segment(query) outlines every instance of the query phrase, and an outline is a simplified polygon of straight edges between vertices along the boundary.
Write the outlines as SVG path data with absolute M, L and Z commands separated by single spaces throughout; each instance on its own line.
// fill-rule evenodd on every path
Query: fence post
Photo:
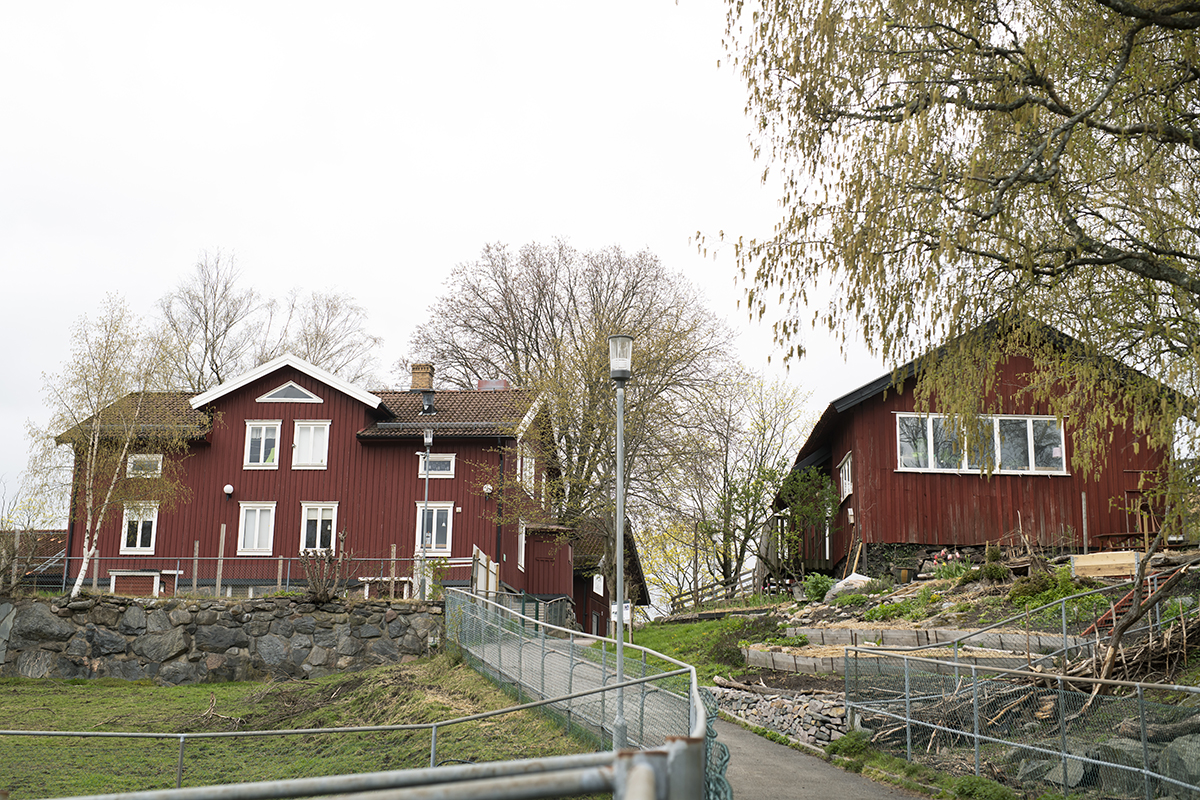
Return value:
M 431 745 L 430 764 L 430 768 L 436 767 L 436 751 L 437 729 L 437 725 L 435 722 L 431 728 Z
M 979 718 L 978 677 L 977 665 L 971 664 L 973 695 L 973 721 L 975 772 L 976 777 L 980 775 L 980 741 Z M 1064 787 L 1064 797 L 1066 792 Z
M 644 746 L 644 724 L 647 684 L 644 680 L 641 686 L 641 707 L 639 711 L 639 745 Z M 642 649 L 642 672 L 640 677 L 645 678 L 648 670 L 647 663 L 647 655 L 646 650 Z
M 574 667 L 575 635 L 572 630 L 569 637 L 568 678 L 567 695 L 573 694 L 573 673 Z M 567 731 L 570 732 L 573 700 L 569 698 L 567 702 Z
M 904 666 L 905 700 L 906 740 L 906 756 L 908 761 L 912 763 L 912 726 L 911 703 L 910 672 L 908 656 L 904 656 L 903 662 Z
M 389 584 L 389 596 L 391 600 L 395 600 L 396 568 L 396 544 L 392 543 L 390 547 L 390 561 Z
M 1150 771 L 1144 766 L 1150 764 L 1150 757 L 1148 747 L 1147 725 L 1145 704 L 1144 699 L 1143 688 L 1140 683 L 1137 687 L 1141 741 L 1143 753 L 1143 772 L 1144 788 L 1146 800 L 1153 800 L 1153 788 L 1150 778 Z
M 98 548 L 95 548 L 95 554 L 93 558 L 92 583 L 92 591 L 94 595 L 97 590 L 98 573 L 102 562 Z
M 1062 771 L 1063 793 L 1065 797 L 1068 792 L 1067 753 L 1066 721 L 1065 698 L 1065 693 L 1062 676 L 1059 676 L 1057 681 L 1058 685 L 1059 703 L 1060 744 L 1062 761 Z M 1063 617 L 1065 625 L 1065 603 L 1064 606 L 1064 615 Z
M 186 739 L 186 735 L 182 733 L 179 737 L 179 752 L 177 765 L 176 788 L 181 788 L 182 784 L 182 777 L 184 761 L 184 751 Z
M 192 591 L 195 595 L 198 591 L 198 573 L 199 551 L 200 544 L 198 540 L 194 540 L 193 552 L 192 579 Z
M 220 535 L 218 547 L 218 557 L 216 569 L 214 597 L 221 597 L 221 590 L 223 565 L 225 546 L 226 524 L 222 523 L 220 526 Z
M 278 592 L 282 590 L 283 573 L 284 565 L 284 558 L 281 554 L 278 558 L 277 571 L 277 582 L 276 591 Z

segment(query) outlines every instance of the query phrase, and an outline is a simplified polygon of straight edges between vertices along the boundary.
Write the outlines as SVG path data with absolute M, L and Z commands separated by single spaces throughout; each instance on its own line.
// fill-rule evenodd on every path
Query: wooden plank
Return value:
M 1136 572 L 1140 559 L 1140 554 L 1136 551 L 1129 550 L 1094 553 L 1083 555 L 1075 555 L 1071 556 L 1072 574 L 1076 577 L 1113 577 L 1132 576 Z

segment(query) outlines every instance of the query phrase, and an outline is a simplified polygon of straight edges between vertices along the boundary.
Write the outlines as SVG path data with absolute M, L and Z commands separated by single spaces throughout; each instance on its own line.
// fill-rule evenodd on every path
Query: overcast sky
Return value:
M 189 273 L 203 250 L 234 255 L 244 284 L 280 298 L 290 289 L 348 292 L 369 310 L 371 331 L 384 338 L 384 372 L 407 351 L 407 337 L 455 264 L 475 258 L 486 242 L 522 244 L 562 237 L 581 250 L 616 244 L 629 251 L 647 248 L 702 287 L 713 310 L 739 332 L 742 359 L 762 371 L 772 353 L 770 329 L 747 321 L 729 252 L 697 254 L 694 233 L 763 236 L 778 216 L 775 199 L 751 155 L 742 84 L 722 59 L 723 7 L 712 0 L 609 2 L 306 3 L 302 2 L 0 2 L 0 262 L 4 302 L 0 318 L 0 474 L 13 490 L 26 459 L 25 420 L 45 423 L 40 377 L 67 357 L 70 324 L 115 290 L 141 313 Z M 859 351 L 846 363 L 827 342 L 810 338 L 816 357 L 791 367 L 787 379 L 813 392 L 814 409 L 882 373 L 884 366 Z

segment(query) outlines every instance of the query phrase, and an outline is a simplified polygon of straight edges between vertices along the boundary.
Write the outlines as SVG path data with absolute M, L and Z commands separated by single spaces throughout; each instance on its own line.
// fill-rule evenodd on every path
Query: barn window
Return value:
M 429 502 L 417 501 L 417 550 L 427 553 L 435 552 L 447 555 L 451 552 L 454 504 L 450 502 Z
M 839 502 L 849 496 L 853 491 L 853 465 L 852 452 L 848 452 L 840 463 L 839 468 L 840 498 Z
M 432 479 L 443 478 L 451 478 L 455 477 L 456 454 L 438 454 L 430 453 L 427 459 L 423 452 L 419 452 L 418 478 L 423 478 L 427 476 Z
M 120 548 L 120 554 L 153 554 L 155 545 L 158 507 L 155 503 L 131 503 L 124 506 L 124 531 Z
M 127 460 L 127 477 L 133 477 L 156 478 L 162 475 L 163 454 L 131 454 Z
M 1066 474 L 1066 466 L 1063 428 L 1056 418 L 1045 416 L 983 416 L 978 419 L 974 435 L 969 437 L 946 416 L 932 415 L 897 414 L 897 441 L 898 469 L 909 471 L 941 471 L 1012 474 L 1036 472 Z
M 252 469 L 278 469 L 278 449 L 281 420 L 246 420 L 247 429 L 244 456 L 244 467 Z
M 315 550 L 332 551 L 334 547 L 337 510 L 337 503 L 302 503 L 301 551 L 311 551 Z
M 294 431 L 292 469 L 324 469 L 327 467 L 330 420 L 296 420 Z
M 273 533 L 275 510 L 275 502 L 242 502 L 240 506 L 240 523 L 238 539 L 238 555 L 271 555 L 273 550 Z

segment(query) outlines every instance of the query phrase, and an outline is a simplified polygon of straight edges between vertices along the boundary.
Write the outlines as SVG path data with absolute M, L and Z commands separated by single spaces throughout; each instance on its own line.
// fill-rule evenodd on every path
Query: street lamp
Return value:
M 613 335 L 608 338 L 609 346 L 610 377 L 616 384 L 617 415 L 616 420 L 616 499 L 615 588 L 616 614 L 617 708 L 613 726 L 613 739 L 614 749 L 622 749 L 626 746 L 627 728 L 624 713 L 624 689 L 620 686 L 624 681 L 623 641 L 624 637 L 624 530 L 625 526 L 624 503 L 624 400 L 625 383 L 632 377 L 632 351 L 633 337 L 626 335 Z
M 429 489 L 429 463 L 430 451 L 433 440 L 433 428 L 427 428 L 422 431 L 425 448 L 422 458 L 422 465 L 425 476 L 425 494 L 420 527 L 420 555 L 418 567 L 419 571 L 419 599 L 425 601 L 426 595 L 425 552 L 430 543 L 433 525 L 428 515 Z M 428 531 L 425 526 L 429 526 Z

